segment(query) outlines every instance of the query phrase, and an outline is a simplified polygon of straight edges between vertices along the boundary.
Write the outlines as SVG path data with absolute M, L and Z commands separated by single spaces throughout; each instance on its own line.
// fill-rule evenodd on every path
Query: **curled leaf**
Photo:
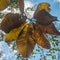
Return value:
M 10 0 L 0 0 L 0 11 L 5 10 L 3 9 L 7 8 L 8 4 L 9 6 Z
M 10 13 L 6 14 L 3 18 L 3 19 L 1 23 L 1 30 L 2 30 L 7 33 L 8 33 L 13 29 L 18 27 L 22 24 L 26 22 L 24 21 L 27 19 L 22 20 L 20 15 L 17 13 L 16 14 L 12 13 Z
M 22 25 L 18 28 L 13 29 L 8 33 L 6 33 L 4 37 L 6 42 L 10 42 L 16 40 L 17 40 L 18 37 L 21 32 L 27 23 L 26 23 Z
M 50 24 L 47 26 L 38 25 L 41 27 L 39 27 L 42 31 L 42 32 L 51 34 L 56 35 L 60 35 L 60 33 L 56 28 L 52 22 L 51 24 Z
M 53 16 L 44 10 L 40 11 L 33 17 L 38 21 L 36 22 L 42 25 L 48 25 L 54 21 L 58 20 L 57 19 L 57 17 Z
M 22 35 L 21 33 L 17 40 L 16 43 L 17 41 L 17 46 L 18 50 L 22 56 L 26 58 L 27 57 L 31 54 L 35 45 L 35 42 L 33 38 L 32 37 L 32 28 L 30 26 L 26 25 L 26 26 L 22 32 Z
M 50 7 L 49 9 L 50 5 L 51 4 L 44 2 L 40 3 L 37 7 L 36 12 L 35 10 L 34 17 L 39 11 L 44 10 L 47 12 L 50 12 Z
M 40 30 L 44 33 L 47 34 L 45 33 L 56 35 L 60 35 L 60 33 L 56 28 L 52 22 L 51 24 L 50 24 L 46 26 L 38 24 L 34 24 L 34 28 L 36 28 L 37 26 L 38 30 Z

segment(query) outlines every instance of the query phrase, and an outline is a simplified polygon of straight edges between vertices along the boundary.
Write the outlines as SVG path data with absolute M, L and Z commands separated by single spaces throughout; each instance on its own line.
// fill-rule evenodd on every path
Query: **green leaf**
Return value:
M 46 56 L 52 56 L 52 54 L 46 54 Z

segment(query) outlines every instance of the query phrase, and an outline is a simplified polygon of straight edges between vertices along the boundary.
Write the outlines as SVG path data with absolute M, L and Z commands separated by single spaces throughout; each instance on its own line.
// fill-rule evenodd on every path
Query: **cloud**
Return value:
M 33 3 L 30 1 L 24 1 L 25 5 L 24 6 L 25 9 L 33 7 Z
M 60 0 L 55 0 L 56 2 L 60 2 Z

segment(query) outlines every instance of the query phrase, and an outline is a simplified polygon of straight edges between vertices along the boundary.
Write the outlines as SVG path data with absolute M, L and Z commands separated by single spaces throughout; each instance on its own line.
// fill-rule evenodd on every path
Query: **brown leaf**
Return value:
M 47 34 L 45 33 L 56 35 L 60 35 L 60 33 L 56 28 L 52 22 L 51 24 L 50 24 L 46 26 L 41 25 L 39 24 L 35 24 L 34 27 L 36 28 L 38 25 L 38 30 L 40 30 L 44 33 Z
M 32 39 L 32 35 L 33 31 L 32 32 L 33 28 L 32 30 L 31 26 L 27 26 L 26 24 L 26 26 L 22 32 L 22 35 L 21 33 L 17 40 L 16 43 L 17 41 L 17 47 L 19 52 L 22 56 L 26 58 L 27 57 L 31 54 L 34 48 L 35 44 L 35 42 L 33 38 Z
M 39 11 L 44 10 L 47 12 L 50 12 L 50 7 L 49 9 L 50 5 L 51 4 L 44 2 L 40 3 L 37 7 L 36 12 L 35 10 L 34 16 L 36 16 L 36 15 Z
M 57 17 L 53 16 L 44 10 L 40 11 L 33 17 L 38 21 L 36 22 L 42 25 L 48 25 L 54 21 L 58 20 L 57 19 Z
M 46 36 L 39 28 L 40 27 L 36 27 L 35 29 L 35 33 L 34 34 L 36 39 L 35 40 L 38 45 L 44 47 L 42 48 L 50 49 L 50 47 L 51 47 L 49 42 Z
M 17 28 L 22 24 L 26 22 L 24 21 L 27 19 L 22 20 L 20 15 L 17 13 L 16 14 L 12 13 L 10 13 L 6 14 L 3 18 L 3 19 L 1 23 L 1 30 L 2 30 L 7 33 L 9 33 L 12 29 Z
M 5 10 L 3 9 L 7 8 L 8 4 L 9 6 L 10 0 L 0 0 L 0 11 Z
M 25 12 L 24 11 L 24 0 L 18 0 L 19 6 L 21 13 Z
M 53 23 L 49 24 L 51 25 L 45 26 L 40 25 L 40 29 L 45 33 L 47 33 L 55 35 L 60 35 L 60 33 L 56 28 Z

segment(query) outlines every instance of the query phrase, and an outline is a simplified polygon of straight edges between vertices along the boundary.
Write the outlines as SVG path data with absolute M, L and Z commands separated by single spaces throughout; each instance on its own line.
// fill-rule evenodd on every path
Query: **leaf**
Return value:
M 24 13 L 24 0 L 18 0 L 19 6 L 21 13 Z
M 60 35 L 60 33 L 56 28 L 53 23 L 50 24 L 46 26 L 43 26 L 38 24 L 37 26 L 39 27 L 39 31 L 40 29 L 43 33 L 47 34 L 45 33 L 56 35 Z M 35 24 L 35 26 L 36 26 L 36 25 Z
M 56 28 L 52 22 L 51 24 L 46 27 L 46 31 L 44 32 L 55 35 L 60 35 L 60 33 Z
M 50 24 L 46 26 L 45 26 L 38 24 L 33 24 L 34 28 L 35 33 L 34 31 L 34 33 L 36 40 L 35 40 L 37 44 L 43 47 L 44 48 L 49 49 L 50 48 L 50 44 L 47 38 L 46 33 L 57 35 L 60 35 L 60 31 L 59 33 L 52 22 L 51 24 Z
M 37 28 L 38 26 L 38 29 L 42 31 L 42 33 L 46 34 L 47 33 L 55 35 L 60 35 L 60 33 L 56 28 L 52 22 L 57 20 L 57 17 L 53 16 L 50 14 L 49 13 L 50 9 L 49 8 L 50 5 L 48 3 L 42 2 L 44 3 L 40 3 L 37 8 L 34 14 L 34 17 L 37 21 L 35 25 Z
M 22 24 L 25 23 L 25 19 L 26 21 L 25 17 L 23 21 L 21 18 L 21 17 L 22 16 L 17 13 L 13 14 L 15 13 L 10 13 L 6 14 L 3 18 L 3 19 L 1 23 L 1 31 L 2 29 L 5 33 L 9 33 L 12 29 L 17 28 Z
M 46 54 L 46 56 L 52 56 L 52 54 Z
M 9 6 L 10 0 L 0 0 L 0 11 L 5 10 L 3 9 L 7 8 L 8 4 Z
M 7 14 L 3 17 L 3 19 L 1 23 L 1 29 L 7 33 L 11 30 L 15 28 L 20 26 L 20 20 L 19 22 L 20 15 L 19 14 L 9 13 Z
M 51 4 L 44 2 L 40 3 L 37 7 L 36 12 L 35 10 L 34 17 L 39 11 L 44 10 L 47 12 L 50 12 L 50 7 L 49 9 L 50 5 Z
M 43 31 L 36 30 L 35 32 L 35 36 L 36 40 L 35 40 L 38 45 L 44 47 L 42 48 L 50 49 L 50 47 L 51 47 L 49 42 L 45 34 L 43 33 L 41 32 Z
M 18 50 L 21 55 L 26 58 L 27 57 L 31 54 L 35 45 L 35 42 L 33 38 L 32 39 L 32 35 L 33 31 L 32 32 L 33 28 L 32 30 L 31 26 L 26 25 L 23 31 L 22 30 L 22 34 L 20 34 L 20 35 L 17 40 L 17 42 L 16 40 Z
M 16 40 L 23 29 L 27 23 L 26 23 L 22 25 L 18 28 L 12 29 L 9 33 L 5 34 L 5 35 L 4 38 L 5 36 L 5 41 L 8 42 L 10 42 Z
M 37 20 L 38 25 L 39 24 L 44 25 L 48 25 L 54 21 L 58 20 L 57 19 L 57 17 L 53 16 L 44 10 L 40 11 L 33 17 Z

